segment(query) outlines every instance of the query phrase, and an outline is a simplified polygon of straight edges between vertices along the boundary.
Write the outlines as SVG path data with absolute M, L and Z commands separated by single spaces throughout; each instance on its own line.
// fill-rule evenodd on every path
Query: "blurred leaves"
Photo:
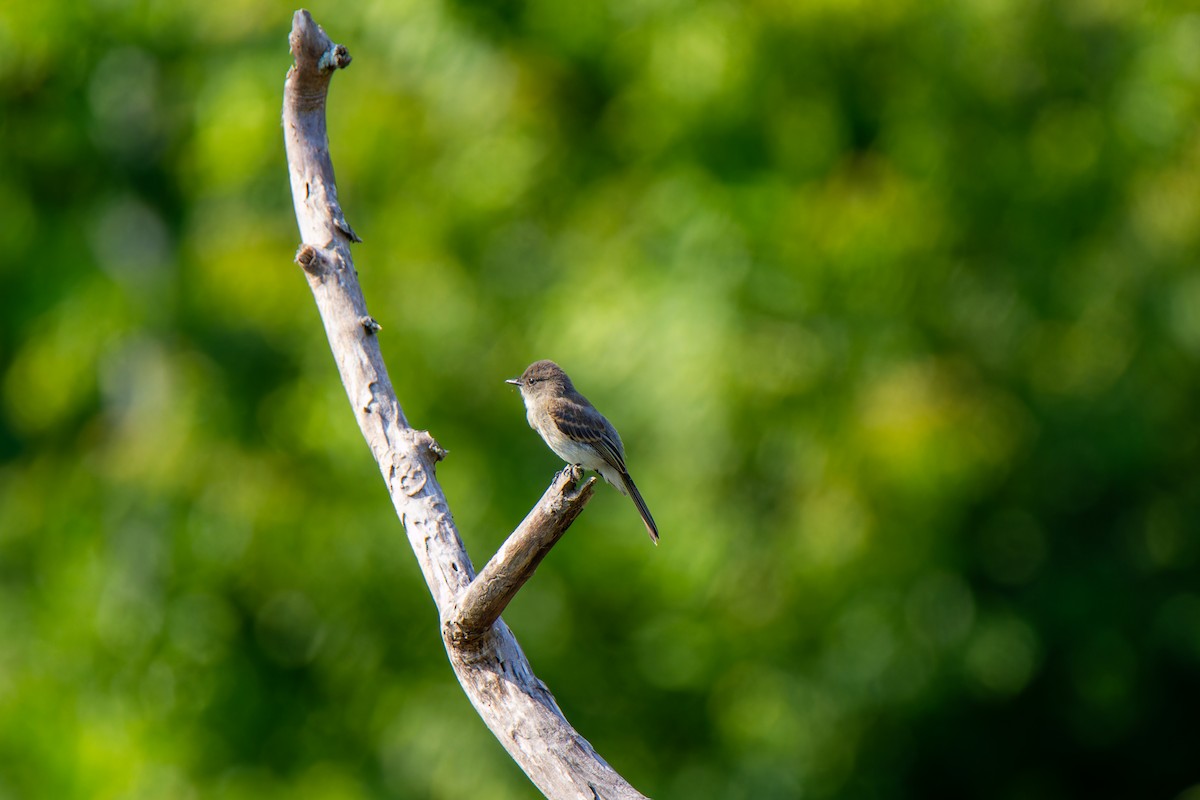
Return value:
M 1200 130 L 1200 16 L 1185 3 L 1060 2 L 698 2 L 403 1 L 312 13 L 356 58 L 332 83 L 329 127 L 342 204 L 363 240 L 356 261 L 406 415 L 451 451 L 438 473 L 470 550 L 481 564 L 536 500 L 558 463 L 526 425 L 519 399 L 501 382 L 538 357 L 556 358 L 623 433 L 632 469 L 663 530 L 663 546 L 650 551 L 628 502 L 604 488 L 505 615 L 571 721 L 638 788 L 658 798 L 1196 796 L 1194 695 L 1200 660 L 1200 430 L 1193 421 L 1200 391 Z M 529 797 L 529 785 L 473 714 L 446 665 L 431 602 L 355 425 L 293 256 L 296 238 L 278 124 L 291 6 L 250 0 L 236 3 L 40 3 L 0 7 L 0 720 L 0 798 Z

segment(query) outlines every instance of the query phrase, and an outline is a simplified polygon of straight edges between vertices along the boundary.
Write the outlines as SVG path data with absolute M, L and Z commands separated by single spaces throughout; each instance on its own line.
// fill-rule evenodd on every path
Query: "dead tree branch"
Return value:
M 487 726 L 544 795 L 553 800 L 632 800 L 643 797 L 596 753 L 589 743 L 569 725 L 546 686 L 535 676 L 521 648 L 499 615 L 592 496 L 594 478 L 581 484 L 581 472 L 570 468 L 559 474 L 545 495 L 477 578 L 435 475 L 435 465 L 446 453 L 427 432 L 412 429 L 405 418 L 384 365 L 376 333 L 380 327 L 368 313 L 350 253 L 350 243 L 361 241 L 346 221 L 338 200 L 326 129 L 325 102 L 331 75 L 351 62 L 346 47 L 334 44 L 305 10 L 296 11 L 289 40 L 294 60 L 284 87 L 283 126 L 295 210 L 303 244 L 296 255 L 312 291 L 344 385 L 361 430 L 377 462 L 439 612 L 449 660 L 465 692 Z
M 595 485 L 595 478 L 577 486 L 583 471 L 577 466 L 569 466 L 560 473 L 539 502 L 462 594 L 452 609 L 444 626 L 444 637 L 456 646 L 469 646 L 487 633 L 520 588 L 532 575 L 536 567 L 582 510 Z

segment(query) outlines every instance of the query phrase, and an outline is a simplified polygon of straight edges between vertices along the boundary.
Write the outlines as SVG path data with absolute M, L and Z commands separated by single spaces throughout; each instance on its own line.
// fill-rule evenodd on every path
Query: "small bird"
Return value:
M 621 493 L 631 497 L 653 542 L 658 544 L 659 534 L 650 512 L 626 468 L 623 444 L 615 428 L 578 392 L 565 372 L 551 360 L 540 360 L 530 365 L 519 378 L 505 380 L 519 388 L 526 407 L 528 423 L 543 439 L 552 451 L 569 464 L 575 464 L 597 472 Z

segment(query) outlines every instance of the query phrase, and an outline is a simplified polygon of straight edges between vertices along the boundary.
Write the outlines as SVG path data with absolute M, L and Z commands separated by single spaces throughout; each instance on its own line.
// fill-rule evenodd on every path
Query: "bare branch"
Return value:
M 579 486 L 584 471 L 575 464 L 561 471 L 536 506 L 497 552 L 454 605 L 444 626 L 444 636 L 451 645 L 468 646 L 487 632 L 522 586 L 532 575 L 541 561 L 583 509 L 583 505 L 593 492 L 596 480 L 592 478 Z
M 551 694 L 533 672 L 516 639 L 497 616 L 591 497 L 591 481 L 577 487 L 579 475 L 559 476 L 531 514 L 490 563 L 483 582 L 472 584 L 475 574 L 435 474 L 435 465 L 446 453 L 429 434 L 408 426 L 384 364 L 376 334 L 380 328 L 367 309 L 350 254 L 350 243 L 360 241 L 345 218 L 338 200 L 326 129 L 325 104 L 331 73 L 351 63 L 347 49 L 333 43 L 305 10 L 296 11 L 289 39 L 294 60 L 284 88 L 283 127 L 295 210 L 303 244 L 296 257 L 311 288 L 356 419 L 378 465 L 442 620 L 457 620 L 462 636 L 445 636 L 448 657 L 464 691 L 490 730 L 545 796 L 554 800 L 636 800 L 644 797 L 610 767 L 566 721 Z

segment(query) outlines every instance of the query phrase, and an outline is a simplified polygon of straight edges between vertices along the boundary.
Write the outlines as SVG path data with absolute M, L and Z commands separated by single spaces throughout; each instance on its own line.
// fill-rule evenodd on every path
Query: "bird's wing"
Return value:
M 628 472 L 625 466 L 623 445 L 619 436 L 611 424 L 597 411 L 592 407 L 583 405 L 566 398 L 554 398 L 549 405 L 549 413 L 561 431 L 572 439 L 593 445 L 606 461 L 623 473 Z

